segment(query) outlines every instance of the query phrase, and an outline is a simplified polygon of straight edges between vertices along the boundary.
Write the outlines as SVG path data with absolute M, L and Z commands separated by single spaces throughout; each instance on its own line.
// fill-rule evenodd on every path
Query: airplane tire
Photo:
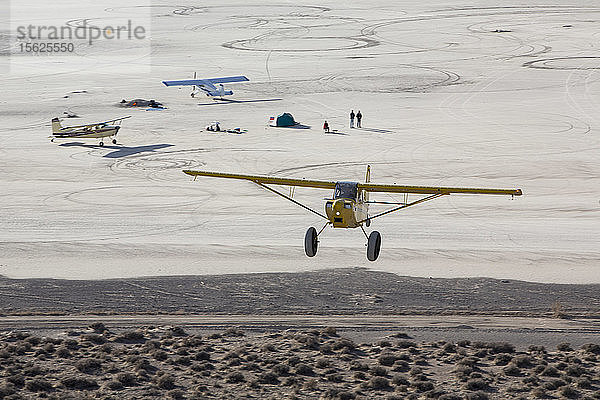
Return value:
M 367 251 L 367 257 L 369 261 L 373 261 L 377 260 L 380 252 L 381 242 L 381 234 L 377 231 L 373 231 L 369 236 L 368 240 Z
M 115 138 L 114 140 L 113 138 L 112 143 L 116 145 L 117 144 L 117 140 Z
M 305 252 L 308 257 L 313 257 L 317 254 L 318 242 L 317 232 L 314 227 L 310 227 L 307 231 L 305 237 Z
M 99 144 L 100 147 L 103 147 L 104 145 L 103 141 L 102 143 L 101 141 Z

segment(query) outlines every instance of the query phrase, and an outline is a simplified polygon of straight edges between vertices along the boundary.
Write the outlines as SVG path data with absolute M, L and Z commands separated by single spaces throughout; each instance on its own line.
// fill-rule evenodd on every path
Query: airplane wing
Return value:
M 477 188 L 436 187 L 422 186 L 389 185 L 365 183 L 359 183 L 357 188 L 370 192 L 382 192 L 405 193 L 428 194 L 481 194 L 504 195 L 513 195 L 518 196 L 522 195 L 522 189 L 499 189 Z
M 268 176 L 248 175 L 234 174 L 215 172 L 202 171 L 184 170 L 183 172 L 194 177 L 199 176 L 226 178 L 248 180 L 260 184 L 267 184 L 306 187 L 329 189 L 335 188 L 335 182 L 327 181 L 310 180 L 289 178 L 272 177 Z
M 131 117 L 132 116 L 128 116 L 120 118 L 119 118 L 107 121 L 93 123 L 78 125 L 65 127 L 61 128 L 61 130 L 65 130 L 69 129 L 78 128 L 91 127 L 99 125 L 108 124 L 114 122 L 120 121 Z
M 191 79 L 181 80 L 161 81 L 166 86 L 208 86 L 214 88 L 214 84 L 225 83 L 241 82 L 250 80 L 244 76 L 234 76 L 232 77 L 213 78 L 205 79 Z

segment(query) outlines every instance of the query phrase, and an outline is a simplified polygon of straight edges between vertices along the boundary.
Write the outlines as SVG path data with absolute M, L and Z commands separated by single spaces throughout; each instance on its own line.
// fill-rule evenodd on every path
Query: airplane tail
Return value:
M 52 133 L 55 134 L 59 133 L 63 127 L 62 126 L 59 119 L 57 118 L 53 118 L 52 121 Z

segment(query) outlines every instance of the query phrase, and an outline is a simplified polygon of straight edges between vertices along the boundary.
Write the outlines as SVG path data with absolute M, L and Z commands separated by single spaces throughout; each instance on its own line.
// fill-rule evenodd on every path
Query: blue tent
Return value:
M 297 123 L 294 119 L 294 117 L 289 113 L 283 113 L 276 118 L 276 121 L 275 126 L 280 127 L 284 127 L 296 125 Z

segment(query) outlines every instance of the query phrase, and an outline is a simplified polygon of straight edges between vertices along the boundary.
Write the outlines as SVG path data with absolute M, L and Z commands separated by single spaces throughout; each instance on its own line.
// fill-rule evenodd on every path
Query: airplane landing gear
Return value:
M 367 249 L 367 257 L 369 261 L 375 261 L 378 257 L 380 252 L 381 242 L 381 234 L 377 231 L 372 231 L 368 238 Z
M 318 237 L 316 229 L 314 227 L 310 227 L 306 232 L 304 246 L 305 244 L 305 252 L 308 257 L 313 257 L 316 255 L 318 246 Z
M 104 142 L 100 141 L 99 144 L 100 147 L 103 147 L 104 146 Z
M 117 144 L 117 140 L 115 138 L 114 140 L 113 138 L 112 143 L 116 145 Z

